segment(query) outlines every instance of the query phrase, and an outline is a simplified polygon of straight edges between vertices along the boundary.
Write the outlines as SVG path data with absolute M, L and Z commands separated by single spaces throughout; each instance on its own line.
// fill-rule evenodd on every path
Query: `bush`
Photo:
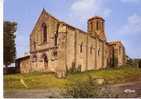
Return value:
M 91 76 L 88 76 L 88 80 L 86 81 L 80 81 L 82 82 L 78 81 L 77 81 L 71 85 L 71 86 L 67 88 L 66 92 L 66 96 L 78 98 L 87 98 L 90 97 L 88 98 L 92 97 L 96 97 L 97 95 L 97 89 L 98 89 L 96 85 L 96 84 L 93 83 L 93 80 Z
M 74 98 L 103 98 L 108 97 L 106 98 L 113 97 L 118 97 L 118 94 L 113 91 L 115 90 L 111 88 L 113 87 L 108 86 L 103 84 L 104 85 L 99 85 L 96 83 L 96 79 L 93 79 L 92 76 L 88 75 L 88 80 L 82 81 L 77 81 L 74 83 L 69 86 L 71 87 L 67 87 L 66 92 L 64 96 L 66 96 L 68 99 L 68 97 L 71 98 L 69 97 Z
M 70 69 L 67 68 L 67 72 L 70 73 L 82 72 L 81 71 L 81 65 L 78 65 L 78 67 L 76 67 L 76 63 L 74 62 L 72 62 L 72 65 Z

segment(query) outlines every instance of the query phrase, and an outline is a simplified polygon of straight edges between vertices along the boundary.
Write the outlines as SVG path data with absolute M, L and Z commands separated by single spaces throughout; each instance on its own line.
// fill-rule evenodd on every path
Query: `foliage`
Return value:
M 134 60 L 130 58 L 127 60 L 127 64 L 130 65 L 135 65 L 134 62 Z
M 67 74 L 69 75 L 64 79 L 59 79 L 55 77 L 55 74 L 51 73 L 41 73 L 35 72 L 37 73 L 22 74 L 18 74 L 4 75 L 4 89 L 26 89 L 20 82 L 21 77 L 25 82 L 29 88 L 30 89 L 36 89 L 53 88 L 65 88 L 70 86 L 75 82 L 79 83 L 87 81 L 89 78 L 88 74 L 89 76 L 90 74 L 93 79 L 101 78 L 105 79 L 106 83 L 110 84 L 121 83 L 122 83 L 138 79 L 140 77 L 141 73 L 141 69 L 137 68 L 133 66 L 121 66 L 120 68 L 116 68 L 101 70 L 95 70 L 83 72 L 79 72 L 71 74 Z
M 69 71 L 71 73 L 72 73 L 76 72 L 76 68 L 75 64 L 76 66 L 75 62 L 72 62 L 72 66 Z
M 88 98 L 89 96 L 89 98 L 98 96 L 98 89 L 96 85 L 93 81 L 92 77 L 89 75 L 88 78 L 88 80 L 84 81 L 79 82 L 81 81 L 77 81 L 70 85 L 72 86 L 68 87 L 67 86 L 66 95 L 66 96 L 70 97 L 79 98 Z
M 135 66 L 141 68 L 141 59 L 139 58 L 135 59 L 132 59 L 128 60 L 128 64 L 134 65 Z
M 88 75 L 88 79 L 84 81 L 77 81 L 72 84 L 68 87 L 67 88 L 65 93 L 64 96 L 68 98 L 68 97 L 70 98 L 74 97 L 72 98 L 103 98 L 108 97 L 106 98 L 113 97 L 117 97 L 120 95 L 116 93 L 115 93 L 112 88 L 108 85 L 102 84 L 103 85 L 98 85 L 100 84 L 96 83 L 96 79 L 95 79 L 90 75 Z
M 70 69 L 68 70 L 67 68 L 67 73 L 75 73 L 78 72 L 76 73 L 81 72 L 81 65 L 78 65 L 78 67 L 76 67 L 76 63 L 74 62 L 72 62 L 72 65 Z
M 19 74 L 5 75 L 4 80 L 4 88 L 9 89 L 27 89 L 27 88 L 26 88 L 21 84 L 20 80 L 23 79 L 26 85 L 28 86 L 28 89 L 39 89 L 52 88 L 64 88 L 66 83 L 70 83 L 68 81 L 64 79 L 60 79 L 56 78 L 55 74 L 53 73 L 46 73 L 32 72 L 34 73 L 24 74 Z
M 15 41 L 15 37 L 16 37 L 14 33 L 16 32 L 16 29 L 17 23 L 13 22 L 5 21 L 4 24 L 4 35 L 3 33 L 4 37 L 4 64 L 7 68 L 7 64 L 8 66 L 9 64 L 14 62 L 16 57 L 16 52 Z
M 139 68 L 141 68 L 141 59 L 139 62 Z

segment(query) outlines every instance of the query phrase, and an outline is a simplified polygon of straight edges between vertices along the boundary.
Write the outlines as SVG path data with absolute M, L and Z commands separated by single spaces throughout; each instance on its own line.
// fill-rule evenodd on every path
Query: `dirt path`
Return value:
M 112 90 L 114 93 L 118 94 L 118 97 L 124 97 L 131 98 L 135 97 L 133 98 L 138 97 L 140 97 L 141 99 L 141 79 L 140 81 L 136 81 L 125 83 L 113 85 L 110 87 L 114 90 Z
M 108 97 L 113 97 L 128 98 L 138 98 L 140 97 L 141 99 L 141 78 L 140 80 L 126 83 L 111 85 L 106 88 L 105 89 L 104 93 L 105 92 L 112 95 L 109 96 L 108 94 Z M 37 89 L 35 90 L 13 90 L 5 91 L 4 93 L 4 97 L 9 98 L 40 98 L 55 97 L 61 97 L 59 98 L 64 97 L 60 94 L 62 94 L 62 90 L 58 89 L 47 89 L 41 90 Z M 102 97 L 104 97 L 103 95 Z
M 51 97 L 49 98 L 54 97 L 55 98 L 56 97 L 60 97 L 61 98 L 62 97 L 60 93 L 61 93 L 59 89 L 41 89 L 43 90 L 39 89 L 35 89 L 37 90 L 13 90 L 5 91 L 4 93 L 4 97 L 7 98 L 46 98 Z

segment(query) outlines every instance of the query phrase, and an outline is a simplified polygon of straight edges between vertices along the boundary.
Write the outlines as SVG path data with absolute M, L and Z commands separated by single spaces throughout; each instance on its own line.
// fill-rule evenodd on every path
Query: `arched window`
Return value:
M 59 26 L 61 24 L 57 23 L 57 27 L 55 35 L 55 41 L 54 39 L 55 44 L 54 42 L 55 46 L 57 46 L 58 41 L 57 43 L 58 34 Z
M 35 55 L 33 55 L 32 62 L 36 62 L 37 60 L 37 56 Z
M 45 68 L 48 68 L 48 58 L 46 54 L 43 54 L 42 56 Z
M 36 43 L 37 42 L 33 41 L 33 49 L 36 50 Z
M 119 46 L 119 54 L 121 54 L 121 46 Z
M 91 21 L 90 25 L 91 33 L 93 30 L 93 23 Z
M 96 22 L 96 30 L 100 29 L 99 28 L 98 19 Z
M 82 54 L 83 48 L 83 43 L 81 43 L 80 47 L 80 51 Z
M 100 47 L 98 50 L 98 57 L 100 54 Z
M 57 50 L 54 50 L 53 52 L 53 56 L 55 56 L 56 57 L 58 53 L 57 54 Z
M 55 40 L 54 43 L 56 47 L 57 45 L 57 38 L 58 36 L 56 32 L 55 36 Z
M 43 40 L 43 42 L 47 42 L 47 27 L 45 23 L 43 23 L 42 26 Z
M 90 54 L 92 54 L 93 48 L 91 45 L 90 50 Z

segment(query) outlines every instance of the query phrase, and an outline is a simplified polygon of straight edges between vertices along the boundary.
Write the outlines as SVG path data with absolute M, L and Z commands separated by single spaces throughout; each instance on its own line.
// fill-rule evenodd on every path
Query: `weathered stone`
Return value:
M 96 83 L 99 85 L 101 85 L 105 83 L 105 80 L 101 78 L 97 79 L 96 78 Z
M 116 63 L 114 59 L 117 59 L 117 65 L 121 65 L 125 63 L 124 58 L 125 60 L 125 51 L 124 47 L 120 41 L 116 42 L 107 42 L 106 35 L 105 37 L 104 23 L 104 19 L 100 17 L 97 16 L 92 18 L 88 20 L 88 32 L 85 32 L 68 24 L 64 23 L 52 16 L 44 10 L 43 10 L 33 30 L 30 35 L 30 57 L 28 60 L 24 60 L 20 61 L 20 68 L 22 73 L 26 73 L 35 71 L 44 72 L 56 72 L 59 78 L 64 77 L 67 71 L 71 71 L 73 68 L 74 70 L 73 71 L 84 71 L 89 70 L 100 69 L 110 67 L 114 65 L 114 63 Z

